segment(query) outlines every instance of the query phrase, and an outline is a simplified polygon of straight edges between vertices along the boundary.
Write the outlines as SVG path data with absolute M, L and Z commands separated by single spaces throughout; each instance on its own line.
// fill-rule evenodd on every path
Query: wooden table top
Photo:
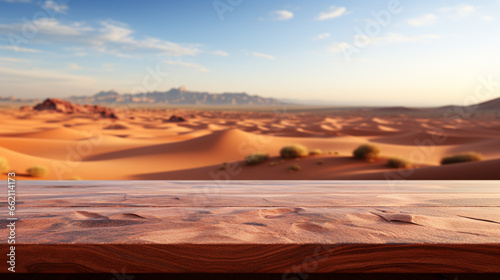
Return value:
M 16 244 L 19 251 L 32 256 L 20 262 L 20 269 L 26 271 L 61 272 L 55 268 L 64 263 L 72 263 L 64 269 L 71 271 L 109 272 L 111 267 L 119 272 L 125 262 L 134 272 L 285 272 L 295 267 L 314 261 L 316 267 L 313 272 L 431 272 L 500 272 L 500 181 L 407 181 L 401 182 L 365 181 L 233 181 L 227 182 L 199 181 L 32 181 L 17 183 L 17 203 Z M 1 220 L 0 236 L 8 236 L 7 221 Z M 6 192 L 2 192 L 0 203 L 6 207 Z M 0 248 L 7 248 L 6 239 L 1 238 Z

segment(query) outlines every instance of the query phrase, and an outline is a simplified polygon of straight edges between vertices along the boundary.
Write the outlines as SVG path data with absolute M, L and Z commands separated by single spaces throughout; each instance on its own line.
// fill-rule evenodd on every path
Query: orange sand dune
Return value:
M 35 132 L 16 133 L 6 134 L 1 134 L 0 137 L 26 138 L 46 139 L 63 140 L 80 140 L 88 138 L 89 136 L 78 130 L 64 127 L 59 127 L 55 128 L 43 129 L 42 130 Z
M 267 179 L 271 180 L 358 179 L 384 179 L 387 172 L 399 172 L 386 166 L 386 157 L 403 157 L 409 159 L 419 168 L 402 179 L 500 179 L 500 173 L 494 169 L 500 159 L 500 120 L 487 114 L 461 121 L 458 126 L 456 120 L 447 120 L 434 113 L 415 111 L 392 114 L 375 111 L 353 111 L 341 110 L 296 112 L 281 114 L 270 111 L 221 111 L 177 109 L 135 109 L 124 112 L 125 117 L 119 120 L 102 119 L 79 113 L 69 114 L 2 109 L 0 125 L 0 156 L 8 160 L 10 168 L 18 172 L 22 179 L 67 179 L 77 176 L 87 180 L 170 179 L 215 179 L 220 180 Z M 311 149 L 321 149 L 323 154 L 295 160 L 280 160 L 279 155 L 280 148 L 292 144 L 301 144 Z M 372 162 L 352 159 L 352 150 L 368 141 L 377 145 L 382 149 L 382 159 Z M 445 156 L 468 151 L 473 151 L 483 154 L 484 162 L 440 166 L 440 160 Z M 256 152 L 267 152 L 271 158 L 266 162 L 256 166 L 246 166 L 243 161 L 246 156 Z M 44 165 L 50 172 L 43 178 L 28 177 L 25 170 L 34 165 Z M 187 118 L 185 122 L 170 122 L 168 118 L 173 114 Z M 288 172 L 288 167 L 293 164 L 300 165 L 301 171 Z M 237 162 L 231 165 L 236 170 L 222 167 L 224 162 Z

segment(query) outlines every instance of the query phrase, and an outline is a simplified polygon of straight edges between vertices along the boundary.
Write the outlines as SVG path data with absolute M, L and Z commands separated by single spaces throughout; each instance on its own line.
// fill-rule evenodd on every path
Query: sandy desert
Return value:
M 9 171 L 15 171 L 19 179 L 66 180 L 74 179 L 93 180 L 320 180 L 448 179 L 500 179 L 500 118 L 490 111 L 478 111 L 468 115 L 451 114 L 443 109 L 382 108 L 376 109 L 333 109 L 286 106 L 253 109 L 232 107 L 218 108 L 146 108 L 120 109 L 120 119 L 103 118 L 96 114 L 80 113 L 61 113 L 52 111 L 20 110 L 16 106 L 6 107 L 0 111 L 0 156 L 8 161 Z M 284 145 L 301 144 L 310 150 L 321 149 L 319 154 L 293 159 L 280 159 L 280 150 Z M 367 161 L 352 158 L 353 150 L 365 143 L 376 144 L 382 152 L 377 160 Z M 439 163 L 443 157 L 470 151 L 482 154 L 483 161 L 445 165 Z M 257 152 L 269 153 L 269 160 L 251 167 L 245 164 L 244 157 Z M 402 157 L 412 162 L 412 168 L 389 168 L 386 163 L 389 157 Z M 49 173 L 42 177 L 29 176 L 25 170 L 35 165 L 47 167 Z M 186 121 L 174 121 L 171 116 L 182 116 Z M 290 171 L 290 165 L 298 166 L 300 170 Z

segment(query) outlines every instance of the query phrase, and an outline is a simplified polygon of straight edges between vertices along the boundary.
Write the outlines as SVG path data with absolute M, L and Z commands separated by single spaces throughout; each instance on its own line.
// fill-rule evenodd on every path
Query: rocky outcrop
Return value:
M 59 99 L 49 98 L 33 107 L 33 110 L 40 111 L 44 111 L 46 110 L 70 114 L 76 113 L 99 114 L 101 117 L 106 118 L 118 119 L 119 118 L 117 114 L 113 109 L 101 106 L 95 105 L 84 105 L 74 104 L 70 102 Z
M 184 122 L 187 120 L 184 117 L 175 115 L 172 115 L 168 120 L 167 122 Z

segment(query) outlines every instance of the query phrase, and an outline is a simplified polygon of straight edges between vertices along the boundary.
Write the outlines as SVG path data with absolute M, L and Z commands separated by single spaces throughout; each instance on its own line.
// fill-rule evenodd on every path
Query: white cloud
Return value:
M 124 43 L 128 44 L 132 43 L 136 43 L 132 36 L 133 31 L 125 25 L 120 23 L 110 22 L 102 22 L 103 27 L 99 31 L 103 34 L 99 37 L 104 41 L 119 43 Z
M 415 42 L 428 41 L 433 39 L 437 39 L 440 37 L 439 36 L 432 34 L 426 34 L 414 36 L 407 36 L 395 33 L 391 33 L 387 35 L 379 37 L 374 37 L 370 38 L 370 44 L 373 45 L 380 45 L 387 44 L 400 43 Z M 355 40 L 359 39 L 362 40 L 361 38 L 355 36 Z
M 294 13 L 290 11 L 286 10 L 279 10 L 275 11 L 270 11 L 266 17 L 259 17 L 258 19 L 262 21 L 284 21 L 292 19 L 294 17 Z
M 496 19 L 492 16 L 487 14 L 482 13 L 478 7 L 472 5 L 462 4 L 461 5 L 450 7 L 444 7 L 438 10 L 453 20 L 458 20 L 467 18 L 473 16 L 478 18 L 484 21 L 492 21 Z M 498 3 L 500 4 L 500 0 Z
M 328 49 L 329 52 L 336 53 L 340 53 L 352 46 L 356 46 L 355 42 L 363 42 L 363 45 L 367 46 L 384 45 L 402 43 L 417 42 L 421 42 L 433 40 L 439 38 L 439 36 L 432 34 L 425 34 L 414 36 L 407 36 L 395 33 L 391 33 L 387 35 L 379 37 L 366 37 L 359 35 L 354 36 L 352 44 L 345 42 L 338 42 L 331 45 Z
M 73 75 L 65 73 L 61 73 L 45 69 L 28 69 L 4 68 L 0 67 L 0 73 L 2 73 L 1 77 L 9 79 L 14 78 L 25 80 L 25 78 L 36 79 L 43 81 L 60 82 L 69 82 L 67 83 L 77 82 L 88 83 L 96 81 L 94 78 Z
M 476 7 L 472 5 L 463 4 L 459 4 L 461 5 L 450 7 L 444 7 L 439 9 L 439 11 L 444 13 L 448 15 L 452 18 L 458 20 L 458 19 L 462 19 L 470 16 L 476 13 L 477 11 Z
M 229 56 L 229 53 L 226 52 L 221 50 L 216 50 L 218 51 L 213 51 L 212 53 L 213 55 L 226 57 Z
M 21 59 L 9 57 L 0 57 L 0 62 L 15 63 L 24 63 L 29 61 L 25 59 Z
M 327 38 L 331 36 L 331 34 L 327 32 L 325 33 L 323 33 L 319 34 L 312 39 L 316 40 L 322 40 Z
M 170 65 L 177 66 L 178 66 L 195 69 L 196 70 L 200 72 L 206 72 L 210 71 L 206 68 L 198 64 L 189 62 L 177 61 L 166 61 L 164 62 Z
M 64 14 L 67 12 L 68 8 L 68 6 L 64 4 L 57 3 L 56 1 L 47 0 L 43 5 L 44 8 L 50 10 L 55 11 L 53 12 Z
M 78 64 L 72 63 L 68 63 L 68 65 L 67 65 L 69 70 L 80 70 L 81 68 Z
M 250 53 L 250 55 L 258 58 L 264 58 L 270 60 L 275 60 L 275 57 L 271 55 L 267 54 L 265 54 L 257 52 L 254 52 Z
M 435 15 L 431 13 L 429 13 L 419 17 L 411 19 L 408 20 L 408 24 L 412 26 L 431 26 L 437 21 L 438 17 Z
M 285 21 L 290 19 L 294 17 L 294 15 L 292 12 L 285 10 L 278 10 L 280 11 L 276 11 L 272 12 L 273 18 L 273 20 L 281 21 Z
M 63 25 L 53 18 L 42 18 L 29 23 L 30 30 L 36 30 L 35 36 L 30 40 L 34 41 L 39 40 L 46 42 L 60 41 L 67 42 L 74 42 L 77 36 L 83 37 L 94 29 L 87 26 L 83 23 L 79 22 L 67 25 Z M 8 25 L 4 24 L 0 25 L 0 34 L 8 35 L 10 33 L 18 34 L 25 28 L 25 23 L 15 23 Z M 81 38 L 88 42 L 89 38 Z
M 331 45 L 328 49 L 329 52 L 336 53 L 340 53 L 344 51 L 346 49 L 350 47 L 350 44 L 345 42 L 339 42 Z
M 493 21 L 494 19 L 494 17 L 490 15 L 485 15 L 481 16 L 481 19 L 485 21 Z
M 0 45 L 0 49 L 9 50 L 11 50 L 17 52 L 38 53 L 41 53 L 42 51 L 34 49 L 20 47 L 7 45 Z
M 101 42 L 97 44 L 102 44 L 107 42 L 112 43 L 116 43 L 122 46 L 121 50 L 148 50 L 157 51 L 162 54 L 171 56 L 194 55 L 198 54 L 199 50 L 193 46 L 183 46 L 179 44 L 155 38 L 148 38 L 141 40 L 137 40 L 132 36 L 133 32 L 127 25 L 114 22 L 102 22 L 103 28 L 99 29 L 102 35 L 98 36 Z
M 33 22 L 33 24 L 37 29 L 36 36 L 31 39 L 32 42 L 38 42 L 49 43 L 60 42 L 91 46 L 95 51 L 109 53 L 121 57 L 126 57 L 135 52 L 144 52 L 146 51 L 162 55 L 173 56 L 196 55 L 200 52 L 195 45 L 183 45 L 155 38 L 136 39 L 133 35 L 134 31 L 125 24 L 112 21 L 100 22 L 101 28 L 93 28 L 81 22 L 77 22 L 70 24 L 62 24 L 57 19 L 40 19 Z M 23 27 L 23 23 L 17 23 L 9 25 L 0 25 L 0 35 L 6 35 L 11 32 L 18 33 Z
M 331 6 L 327 11 L 323 12 L 320 13 L 316 18 L 316 20 L 322 21 L 324 20 L 336 18 L 341 16 L 345 14 L 346 13 L 346 9 L 345 7 L 341 7 Z

